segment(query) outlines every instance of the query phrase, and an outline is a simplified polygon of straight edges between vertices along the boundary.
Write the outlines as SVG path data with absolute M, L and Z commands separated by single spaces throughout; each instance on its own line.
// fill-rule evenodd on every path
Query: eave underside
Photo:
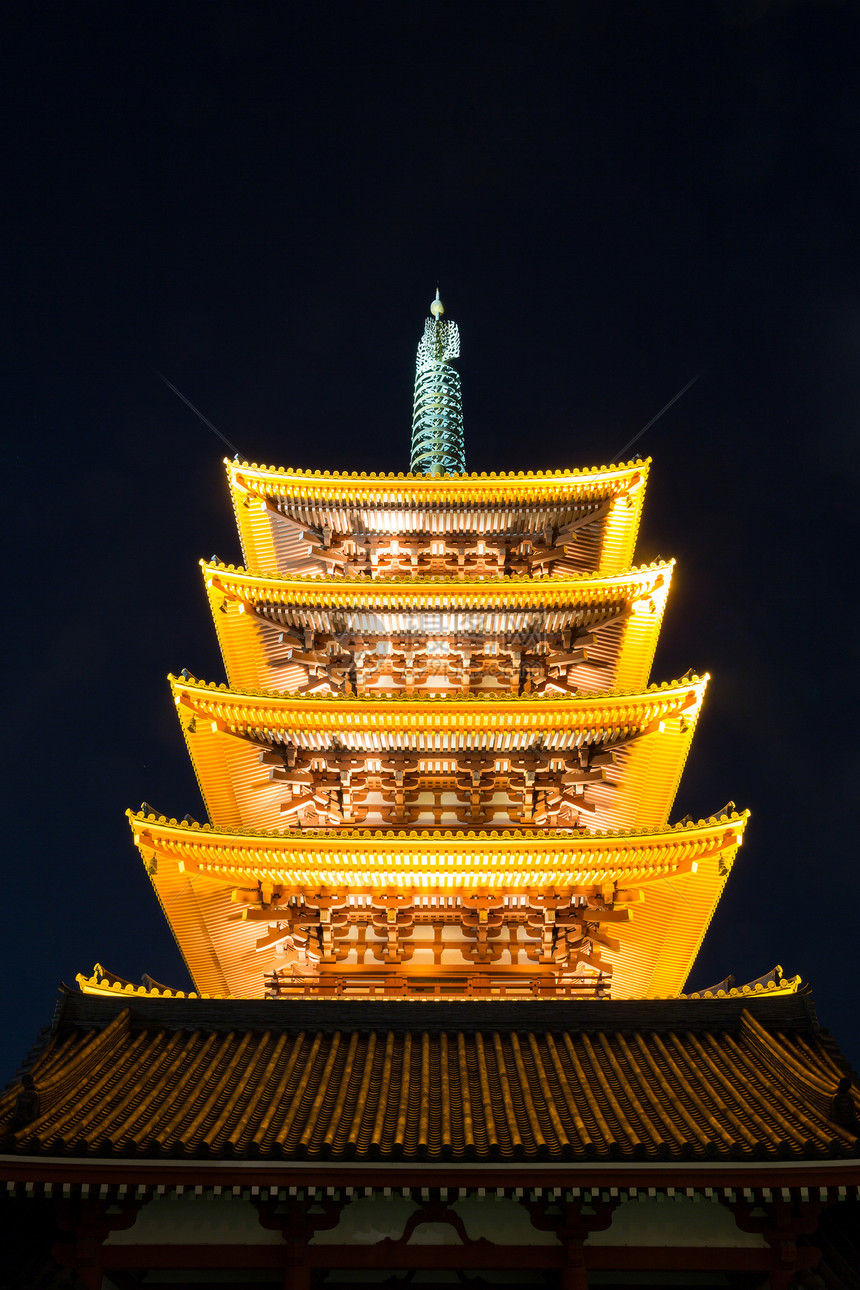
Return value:
M 220 827 L 269 829 L 287 826 L 349 828 L 361 823 L 371 826 L 503 827 L 534 824 L 607 831 L 658 828 L 666 824 L 695 728 L 705 688 L 705 680 L 647 691 L 644 695 L 497 702 L 488 698 L 461 703 L 410 700 L 370 702 L 242 695 L 174 679 L 174 698 L 211 821 Z
M 283 973 L 313 982 L 323 974 L 340 982 L 331 989 L 364 988 L 354 977 L 436 977 L 435 993 L 464 993 L 475 975 L 511 976 L 510 988 L 539 991 L 541 981 L 612 993 L 612 997 L 665 997 L 680 993 L 731 866 L 745 820 L 714 821 L 698 828 L 621 839 L 495 834 L 475 837 L 425 833 L 331 835 L 241 836 L 178 827 L 152 818 L 133 820 L 136 841 L 199 993 L 253 998 L 275 988 Z
M 231 685 L 297 691 L 325 676 L 329 690 L 340 692 L 409 684 L 438 692 L 481 689 L 521 692 L 554 675 L 574 690 L 637 689 L 647 683 L 669 586 L 671 564 L 630 578 L 629 583 L 607 579 L 602 584 L 519 585 L 459 587 L 455 581 L 382 587 L 332 582 L 306 585 L 303 580 L 260 579 L 204 564 L 204 575 L 212 613 Z
M 569 553 L 559 552 L 569 573 L 595 569 L 615 573 L 630 565 L 640 515 L 647 464 L 592 475 L 560 476 L 535 482 L 508 476 L 493 482 L 463 477 L 451 480 L 333 480 L 270 470 L 255 470 L 228 462 L 228 473 L 246 564 L 253 571 L 289 570 L 310 556 L 303 530 L 310 530 L 318 539 L 326 532 L 345 537 L 398 535 L 442 539 L 447 537 L 518 538 L 575 525 L 576 532 Z

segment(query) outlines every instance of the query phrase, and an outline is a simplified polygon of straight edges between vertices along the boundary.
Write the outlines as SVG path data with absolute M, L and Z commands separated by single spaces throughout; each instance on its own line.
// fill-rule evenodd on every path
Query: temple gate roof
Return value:
M 31 1070 L 39 1102 L 37 1118 L 6 1136 L 6 1150 L 31 1156 L 348 1161 L 673 1161 L 718 1160 L 811 1161 L 853 1157 L 856 1138 L 830 1118 L 831 1101 L 845 1062 L 818 1029 L 809 995 L 795 993 L 737 999 L 580 1003 L 468 1003 L 435 1005 L 408 1003 L 236 1003 L 201 1000 L 155 1000 L 66 996 L 55 1033 Z M 0 1132 L 11 1123 L 20 1086 L 0 1097 Z

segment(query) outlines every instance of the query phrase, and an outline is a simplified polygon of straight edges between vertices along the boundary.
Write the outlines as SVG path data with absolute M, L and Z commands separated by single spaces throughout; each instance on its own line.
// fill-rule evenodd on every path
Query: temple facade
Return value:
M 228 680 L 176 675 L 169 682 L 208 818 L 168 818 L 147 805 L 128 814 L 135 844 L 191 974 L 193 991 L 125 981 L 100 965 L 62 995 L 57 1017 L 0 1103 L 8 1210 L 23 1231 L 49 1232 L 52 1263 L 83 1287 L 277 1285 L 303 1290 L 346 1285 L 600 1286 L 857 1286 L 846 1223 L 860 1183 L 853 1076 L 817 1020 L 808 989 L 776 968 L 755 982 L 684 994 L 685 983 L 742 841 L 748 815 L 730 805 L 710 816 L 673 822 L 672 807 L 708 685 L 706 673 L 651 682 L 650 671 L 672 577 L 672 561 L 636 566 L 634 553 L 650 463 L 510 474 L 466 474 L 457 333 L 437 293 L 418 348 L 410 473 L 346 474 L 225 462 L 243 563 L 201 562 L 203 581 Z M 20 1285 L 34 1274 L 23 1242 Z

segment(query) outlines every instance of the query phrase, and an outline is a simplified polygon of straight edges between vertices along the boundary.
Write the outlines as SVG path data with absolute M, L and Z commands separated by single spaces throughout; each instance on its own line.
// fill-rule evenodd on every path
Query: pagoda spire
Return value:
M 436 296 L 430 307 L 431 318 L 426 320 L 423 334 L 418 346 L 416 363 L 410 468 L 413 474 L 433 475 L 466 473 L 460 376 L 451 361 L 460 355 L 459 331 L 456 322 L 442 319 L 445 309 L 437 287 Z

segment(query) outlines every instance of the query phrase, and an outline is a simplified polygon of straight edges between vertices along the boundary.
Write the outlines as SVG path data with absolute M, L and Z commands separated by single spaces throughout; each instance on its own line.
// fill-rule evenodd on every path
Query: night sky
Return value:
M 187 986 L 186 972 L 131 840 L 124 811 L 146 800 L 169 816 L 203 812 L 164 677 L 171 670 L 224 679 L 197 559 L 240 560 L 218 440 L 157 378 L 160 370 L 253 462 L 334 470 L 407 470 L 414 353 L 437 282 L 461 333 L 467 460 L 470 470 L 545 469 L 605 464 L 694 374 L 702 378 L 636 445 L 654 459 L 637 558 L 679 560 L 653 676 L 670 680 L 692 667 L 714 677 L 673 816 L 706 816 L 730 800 L 753 811 L 748 836 L 688 984 L 699 989 L 733 971 L 742 983 L 779 964 L 813 984 L 819 1015 L 859 1066 L 858 989 L 856 508 L 860 396 L 860 87 L 858 3 L 718 2 L 412 3 L 23 3 L 3 6 L 2 382 L 6 543 L 4 897 L 1 1075 L 9 1074 L 52 1014 L 58 986 L 98 962 L 118 974 Z

